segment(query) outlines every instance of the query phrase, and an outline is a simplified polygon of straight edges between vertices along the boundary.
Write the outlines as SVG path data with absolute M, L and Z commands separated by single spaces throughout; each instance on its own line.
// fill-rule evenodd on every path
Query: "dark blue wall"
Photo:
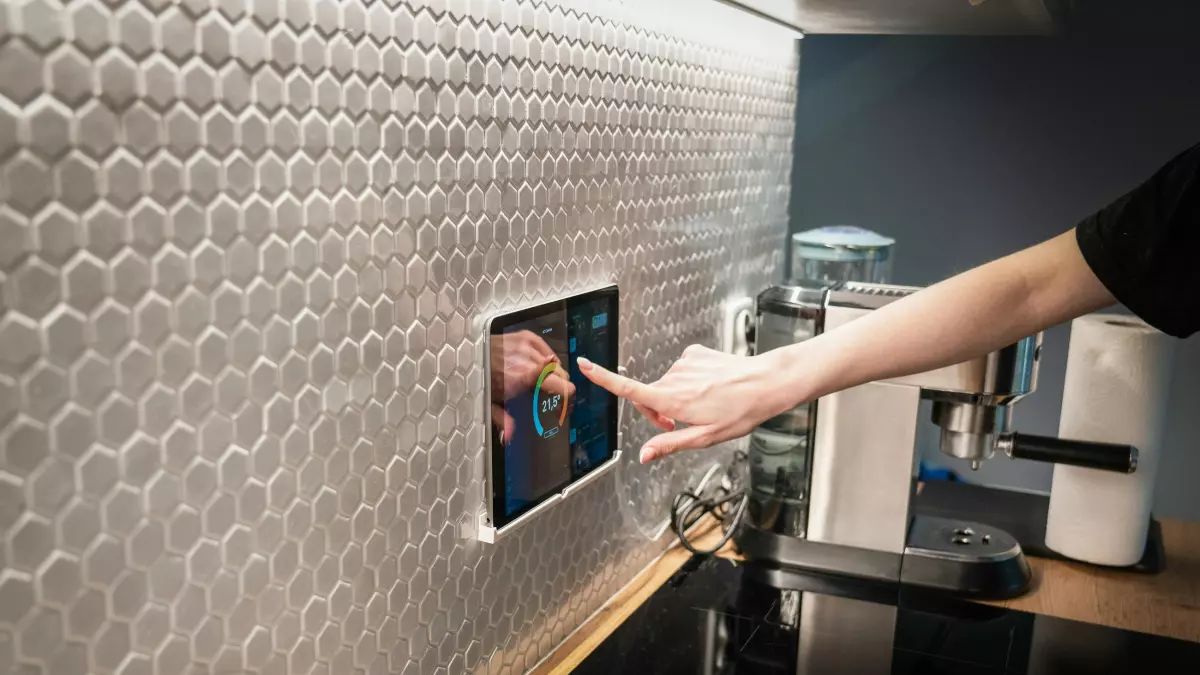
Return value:
M 792 212 L 793 231 L 833 223 L 855 223 L 898 238 L 894 280 L 899 283 L 925 285 L 1062 232 L 1142 180 L 1175 153 L 1200 140 L 1200 39 L 1170 40 L 1104 37 L 1047 39 L 811 36 L 803 41 Z M 1160 515 L 1200 519 L 1200 362 L 1200 338 L 1180 343 L 1168 411 L 1166 455 L 1159 474 L 1157 509 Z M 1017 428 L 1034 433 L 1055 433 L 1059 415 L 1069 329 L 1061 327 L 1048 331 L 1039 392 L 1016 407 Z M 1043 465 L 997 459 L 988 463 L 973 479 L 1035 490 L 1048 490 L 1051 470 Z M 925 458 L 940 461 L 928 424 L 922 433 Z

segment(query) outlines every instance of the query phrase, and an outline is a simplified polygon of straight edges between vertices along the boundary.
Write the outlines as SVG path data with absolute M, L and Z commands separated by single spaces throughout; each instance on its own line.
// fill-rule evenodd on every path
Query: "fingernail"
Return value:
M 648 447 L 644 447 L 640 453 L 640 463 L 644 464 L 654 459 L 656 452 L 654 448 Z
M 586 372 L 591 370 L 593 366 L 591 361 L 584 357 L 578 357 L 577 362 L 581 370 Z

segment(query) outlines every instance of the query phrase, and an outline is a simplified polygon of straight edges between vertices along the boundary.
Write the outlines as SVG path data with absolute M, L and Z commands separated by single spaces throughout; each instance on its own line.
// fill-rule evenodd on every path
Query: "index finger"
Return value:
M 660 411 L 666 412 L 672 408 L 669 397 L 645 384 L 610 371 L 595 363 L 583 357 L 579 357 L 577 361 L 581 371 L 589 380 L 617 396 L 654 409 Z

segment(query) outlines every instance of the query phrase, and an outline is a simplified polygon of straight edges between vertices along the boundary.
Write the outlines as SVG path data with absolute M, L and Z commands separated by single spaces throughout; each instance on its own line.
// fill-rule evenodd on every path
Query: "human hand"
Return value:
M 690 346 L 662 378 L 652 384 L 644 384 L 612 372 L 583 358 L 578 359 L 580 369 L 591 381 L 618 396 L 627 399 L 650 421 L 665 432 L 649 440 L 641 450 L 640 461 L 644 463 L 682 450 L 703 448 L 746 435 L 763 421 L 794 406 L 794 395 L 771 381 L 777 371 L 769 355 L 750 357 L 736 356 L 697 345 Z M 676 422 L 689 426 L 676 429 Z
M 504 407 L 504 402 L 522 393 L 533 389 L 544 368 L 552 362 L 558 366 L 542 381 L 542 388 L 553 395 L 563 395 L 569 402 L 575 394 L 575 389 L 556 354 L 541 337 L 527 330 L 492 337 L 490 341 L 492 409 L 492 418 L 502 425 L 501 443 L 511 439 L 516 424 Z

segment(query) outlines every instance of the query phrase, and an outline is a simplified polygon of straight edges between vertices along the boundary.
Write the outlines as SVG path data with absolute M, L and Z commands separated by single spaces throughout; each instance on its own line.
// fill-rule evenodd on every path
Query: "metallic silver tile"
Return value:
M 169 0 L 0 3 L 0 671 L 56 673 L 517 673 L 536 663 L 660 550 L 640 534 L 662 515 L 669 495 L 712 456 L 700 453 L 644 468 L 633 461 L 498 547 L 457 538 L 458 522 L 481 503 L 477 463 L 484 438 L 475 413 L 483 390 L 474 325 L 481 313 L 614 279 L 622 287 L 624 365 L 639 377 L 656 377 L 689 342 L 714 343 L 722 299 L 754 291 L 777 274 L 786 219 L 797 55 L 789 37 L 731 13 L 714 22 L 693 2 L 674 8 L 698 19 L 680 27 L 669 18 L 607 1 Z M 628 413 L 621 425 L 633 449 L 652 431 Z

